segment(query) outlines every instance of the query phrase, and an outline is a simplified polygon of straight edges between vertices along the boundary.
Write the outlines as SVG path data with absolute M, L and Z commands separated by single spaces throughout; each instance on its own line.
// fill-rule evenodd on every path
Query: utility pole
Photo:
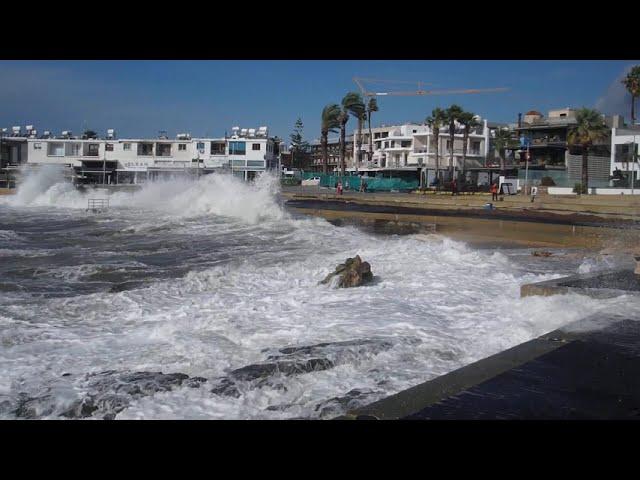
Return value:
M 103 153 L 103 185 L 105 185 L 106 181 L 106 142 L 105 145 L 105 150 Z

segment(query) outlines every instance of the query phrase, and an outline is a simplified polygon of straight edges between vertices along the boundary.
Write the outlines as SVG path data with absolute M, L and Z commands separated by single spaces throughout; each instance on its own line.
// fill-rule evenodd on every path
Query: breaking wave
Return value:
M 263 219 L 276 220 L 283 219 L 286 215 L 277 198 L 279 190 L 279 181 L 275 175 L 268 173 L 261 175 L 252 183 L 247 183 L 228 174 L 209 174 L 193 180 L 178 179 L 150 182 L 142 185 L 139 190 L 132 192 L 114 191 L 97 188 L 82 192 L 78 190 L 64 178 L 64 170 L 55 166 L 43 166 L 37 170 L 26 172 L 16 194 L 4 200 L 7 204 L 17 207 L 45 207 L 79 209 L 86 209 L 88 199 L 109 197 L 110 207 L 140 210 L 151 210 L 175 217 L 193 217 L 203 215 L 216 215 L 236 218 L 249 223 L 255 223 Z

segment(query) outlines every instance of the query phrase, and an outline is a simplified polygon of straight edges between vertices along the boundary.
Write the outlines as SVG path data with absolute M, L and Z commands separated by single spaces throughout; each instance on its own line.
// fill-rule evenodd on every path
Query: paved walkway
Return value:
M 358 205 L 393 207 L 404 207 L 422 209 L 452 211 L 482 211 L 487 203 L 492 203 L 495 211 L 533 216 L 546 215 L 573 215 L 594 216 L 603 219 L 640 222 L 640 196 L 620 195 L 589 195 L 577 196 L 539 195 L 532 204 L 530 198 L 522 195 L 503 196 L 501 201 L 492 202 L 490 194 L 481 193 L 453 196 L 449 194 L 380 193 L 346 192 L 342 195 L 336 195 L 333 189 L 314 187 L 283 187 L 282 195 L 290 201 L 347 202 Z M 357 209 L 352 204 L 351 209 Z

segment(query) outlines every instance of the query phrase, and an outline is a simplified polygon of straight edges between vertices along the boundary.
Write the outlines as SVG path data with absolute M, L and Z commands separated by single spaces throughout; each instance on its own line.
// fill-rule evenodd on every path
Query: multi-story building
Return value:
M 109 184 L 136 183 L 168 176 L 205 174 L 217 171 L 228 171 L 245 180 L 251 180 L 260 172 L 278 168 L 278 147 L 274 139 L 269 137 L 267 127 L 256 129 L 242 129 L 234 126 L 232 136 L 228 138 L 193 138 L 188 134 L 180 134 L 173 140 L 164 135 L 153 139 L 116 139 L 113 129 L 108 131 L 106 138 L 77 138 L 67 131 L 58 137 L 44 135 L 40 137 L 32 136 L 26 139 L 26 156 L 19 162 L 29 165 L 55 164 L 69 167 L 73 170 L 76 182 Z
M 549 111 L 547 119 L 538 111 L 529 111 L 518 123 L 516 130 L 519 137 L 525 137 L 529 139 L 528 153 L 528 162 L 529 178 L 540 178 L 544 176 L 550 176 L 558 184 L 565 186 L 570 186 L 581 180 L 582 166 L 582 153 L 580 145 L 570 145 L 568 140 L 570 131 L 577 123 L 575 109 L 564 108 Z M 613 170 L 612 159 L 612 140 L 608 137 L 591 146 L 589 150 L 589 171 L 590 185 L 603 187 L 609 185 L 609 178 Z M 620 128 L 623 124 L 623 118 L 617 115 L 612 116 L 603 116 L 604 123 L 610 128 Z M 522 170 L 525 166 L 526 155 L 520 155 L 519 165 Z
M 15 126 L 9 132 L 7 128 L 0 129 L 0 188 L 14 186 L 16 179 L 16 173 L 20 165 L 26 161 L 27 155 L 27 139 L 37 134 L 31 125 L 27 127 L 27 132 L 23 133 L 20 126 Z
M 637 162 L 640 157 L 640 125 L 635 125 L 622 128 L 612 128 L 611 141 L 611 151 L 610 174 L 612 178 L 612 186 L 625 187 L 631 186 L 631 178 L 634 178 L 634 185 L 637 186 L 639 177 L 639 167 Z
M 425 176 L 425 180 L 430 181 L 436 177 L 436 144 L 433 130 L 429 126 L 415 123 L 409 123 L 401 125 L 382 126 L 371 129 L 373 151 L 369 153 L 369 130 L 363 131 L 362 148 L 360 157 L 361 161 L 357 161 L 358 155 L 357 134 L 354 134 L 353 153 L 354 160 L 348 169 L 352 171 L 383 171 L 410 172 L 419 178 L 421 171 Z M 478 118 L 480 125 L 471 129 L 467 139 L 466 158 L 463 152 L 464 134 L 464 126 L 456 124 L 452 146 L 447 125 L 440 129 L 438 142 L 439 172 L 458 170 L 472 171 L 486 168 L 486 161 L 489 151 L 491 129 L 487 121 Z
M 339 170 L 340 146 L 339 137 L 328 138 L 327 146 L 328 156 L 328 161 L 327 172 L 330 173 Z M 310 143 L 311 151 L 313 170 L 319 172 L 323 171 L 323 159 L 322 146 L 320 140 L 317 139 Z M 354 135 L 345 135 L 345 142 L 346 146 L 345 153 L 345 163 L 346 167 L 352 166 L 353 161 L 354 149 L 350 147 L 354 141 Z

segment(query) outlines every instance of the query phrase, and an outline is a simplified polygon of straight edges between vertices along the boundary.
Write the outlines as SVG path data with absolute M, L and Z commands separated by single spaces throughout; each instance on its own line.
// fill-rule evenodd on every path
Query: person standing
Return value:
M 537 193 L 537 186 L 533 186 L 531 189 L 531 203 L 533 203 L 536 197 Z
M 452 190 L 452 196 L 456 195 L 457 193 L 457 180 L 454 178 L 451 184 Z
M 492 194 L 492 201 L 497 201 L 498 199 L 498 190 L 497 185 L 495 182 L 491 185 L 490 190 Z
M 337 193 L 338 195 L 342 195 L 343 188 L 342 186 L 342 182 L 340 181 L 338 181 L 337 186 Z

